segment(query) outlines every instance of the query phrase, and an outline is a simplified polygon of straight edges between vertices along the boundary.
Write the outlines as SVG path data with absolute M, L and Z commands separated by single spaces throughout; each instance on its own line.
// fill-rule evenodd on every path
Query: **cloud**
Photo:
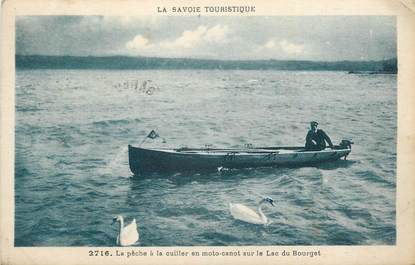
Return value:
M 151 44 L 149 39 L 146 38 L 141 35 L 136 35 L 133 40 L 127 42 L 126 44 L 126 48 L 134 50 L 143 50 L 148 49 L 153 47 L 153 44 Z
M 229 30 L 228 26 L 217 25 L 207 30 L 204 36 L 204 40 L 208 41 L 209 42 L 226 42 L 226 35 L 228 34 Z
M 229 27 L 226 25 L 221 25 L 219 24 L 211 27 L 204 25 L 200 25 L 194 29 L 190 30 L 184 30 L 171 39 L 162 38 L 160 39 L 148 38 L 142 35 L 144 34 L 139 34 L 125 43 L 125 47 L 130 55 L 135 55 L 139 54 L 143 56 L 182 56 L 197 55 L 202 56 L 207 55 L 213 52 L 217 53 L 218 49 L 221 45 L 229 42 L 228 36 L 229 34 Z
M 279 45 L 284 52 L 288 54 L 300 54 L 304 52 L 304 45 L 300 44 L 298 44 L 292 43 L 286 40 L 283 40 L 279 42 Z
M 206 26 L 201 25 L 194 30 L 186 30 L 182 32 L 181 36 L 174 40 L 170 41 L 164 41 L 160 42 L 160 46 L 164 48 L 192 48 L 196 46 L 200 45 L 206 42 L 211 43 L 217 43 L 226 42 L 226 37 L 229 31 L 228 26 L 217 25 L 210 28 Z
M 278 41 L 274 39 L 271 39 L 261 45 L 259 45 L 255 51 L 258 53 L 263 53 L 280 57 L 281 56 L 288 56 L 304 54 L 305 52 L 305 45 L 301 44 L 298 44 L 288 41 L 285 39 Z
M 203 37 L 207 30 L 207 26 L 200 26 L 195 30 L 193 31 L 187 30 L 182 33 L 181 36 L 176 39 L 172 41 L 162 41 L 160 44 L 161 47 L 170 48 L 176 48 L 181 47 L 186 48 L 190 48 L 200 43 Z
M 265 43 L 263 47 L 268 49 L 272 49 L 276 47 L 276 44 L 274 40 L 269 40 L 269 41 Z

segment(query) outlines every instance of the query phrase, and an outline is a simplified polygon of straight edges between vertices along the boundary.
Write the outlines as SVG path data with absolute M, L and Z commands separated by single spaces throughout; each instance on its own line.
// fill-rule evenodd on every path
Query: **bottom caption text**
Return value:
M 239 250 L 231 251 L 209 250 L 211 251 L 201 250 L 194 250 L 190 251 L 184 250 L 147 250 L 143 249 L 137 250 L 128 250 L 88 250 L 89 256 L 104 257 L 119 257 L 123 258 L 144 257 L 308 257 L 310 258 L 323 256 L 322 255 L 320 250 L 307 251 L 301 250 L 277 250 L 279 251 L 271 250 L 255 250 L 245 251 Z

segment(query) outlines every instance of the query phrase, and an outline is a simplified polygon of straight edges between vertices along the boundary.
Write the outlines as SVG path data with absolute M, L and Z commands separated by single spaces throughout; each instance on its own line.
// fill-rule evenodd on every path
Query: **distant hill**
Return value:
M 380 71 L 397 72 L 397 62 L 396 58 L 382 61 L 343 61 L 329 62 L 315 61 L 275 60 L 210 60 L 206 59 L 172 58 L 140 57 L 115 56 L 101 57 L 88 56 L 84 57 L 72 56 L 55 56 L 33 55 L 16 55 L 16 68 L 19 69 L 215 69 L 232 70 L 236 69 L 245 70 L 310 70 L 347 71 L 351 72 L 358 71 Z

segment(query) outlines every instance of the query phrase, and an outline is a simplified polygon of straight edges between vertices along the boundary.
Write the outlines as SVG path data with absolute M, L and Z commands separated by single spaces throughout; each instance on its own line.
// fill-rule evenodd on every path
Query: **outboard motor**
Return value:
M 344 139 L 340 142 L 339 147 L 343 149 L 344 148 L 351 149 L 351 145 L 355 143 L 354 142 L 350 140 L 346 140 Z

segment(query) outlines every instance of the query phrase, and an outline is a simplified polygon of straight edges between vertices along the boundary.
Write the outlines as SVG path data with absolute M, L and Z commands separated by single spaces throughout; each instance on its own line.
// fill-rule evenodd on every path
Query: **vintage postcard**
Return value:
M 2 1 L 1 135 L 1 264 L 334 264 L 414 264 L 414 130 L 415 16 L 413 3 L 396 1 L 281 1 L 273 3 L 264 1 Z

